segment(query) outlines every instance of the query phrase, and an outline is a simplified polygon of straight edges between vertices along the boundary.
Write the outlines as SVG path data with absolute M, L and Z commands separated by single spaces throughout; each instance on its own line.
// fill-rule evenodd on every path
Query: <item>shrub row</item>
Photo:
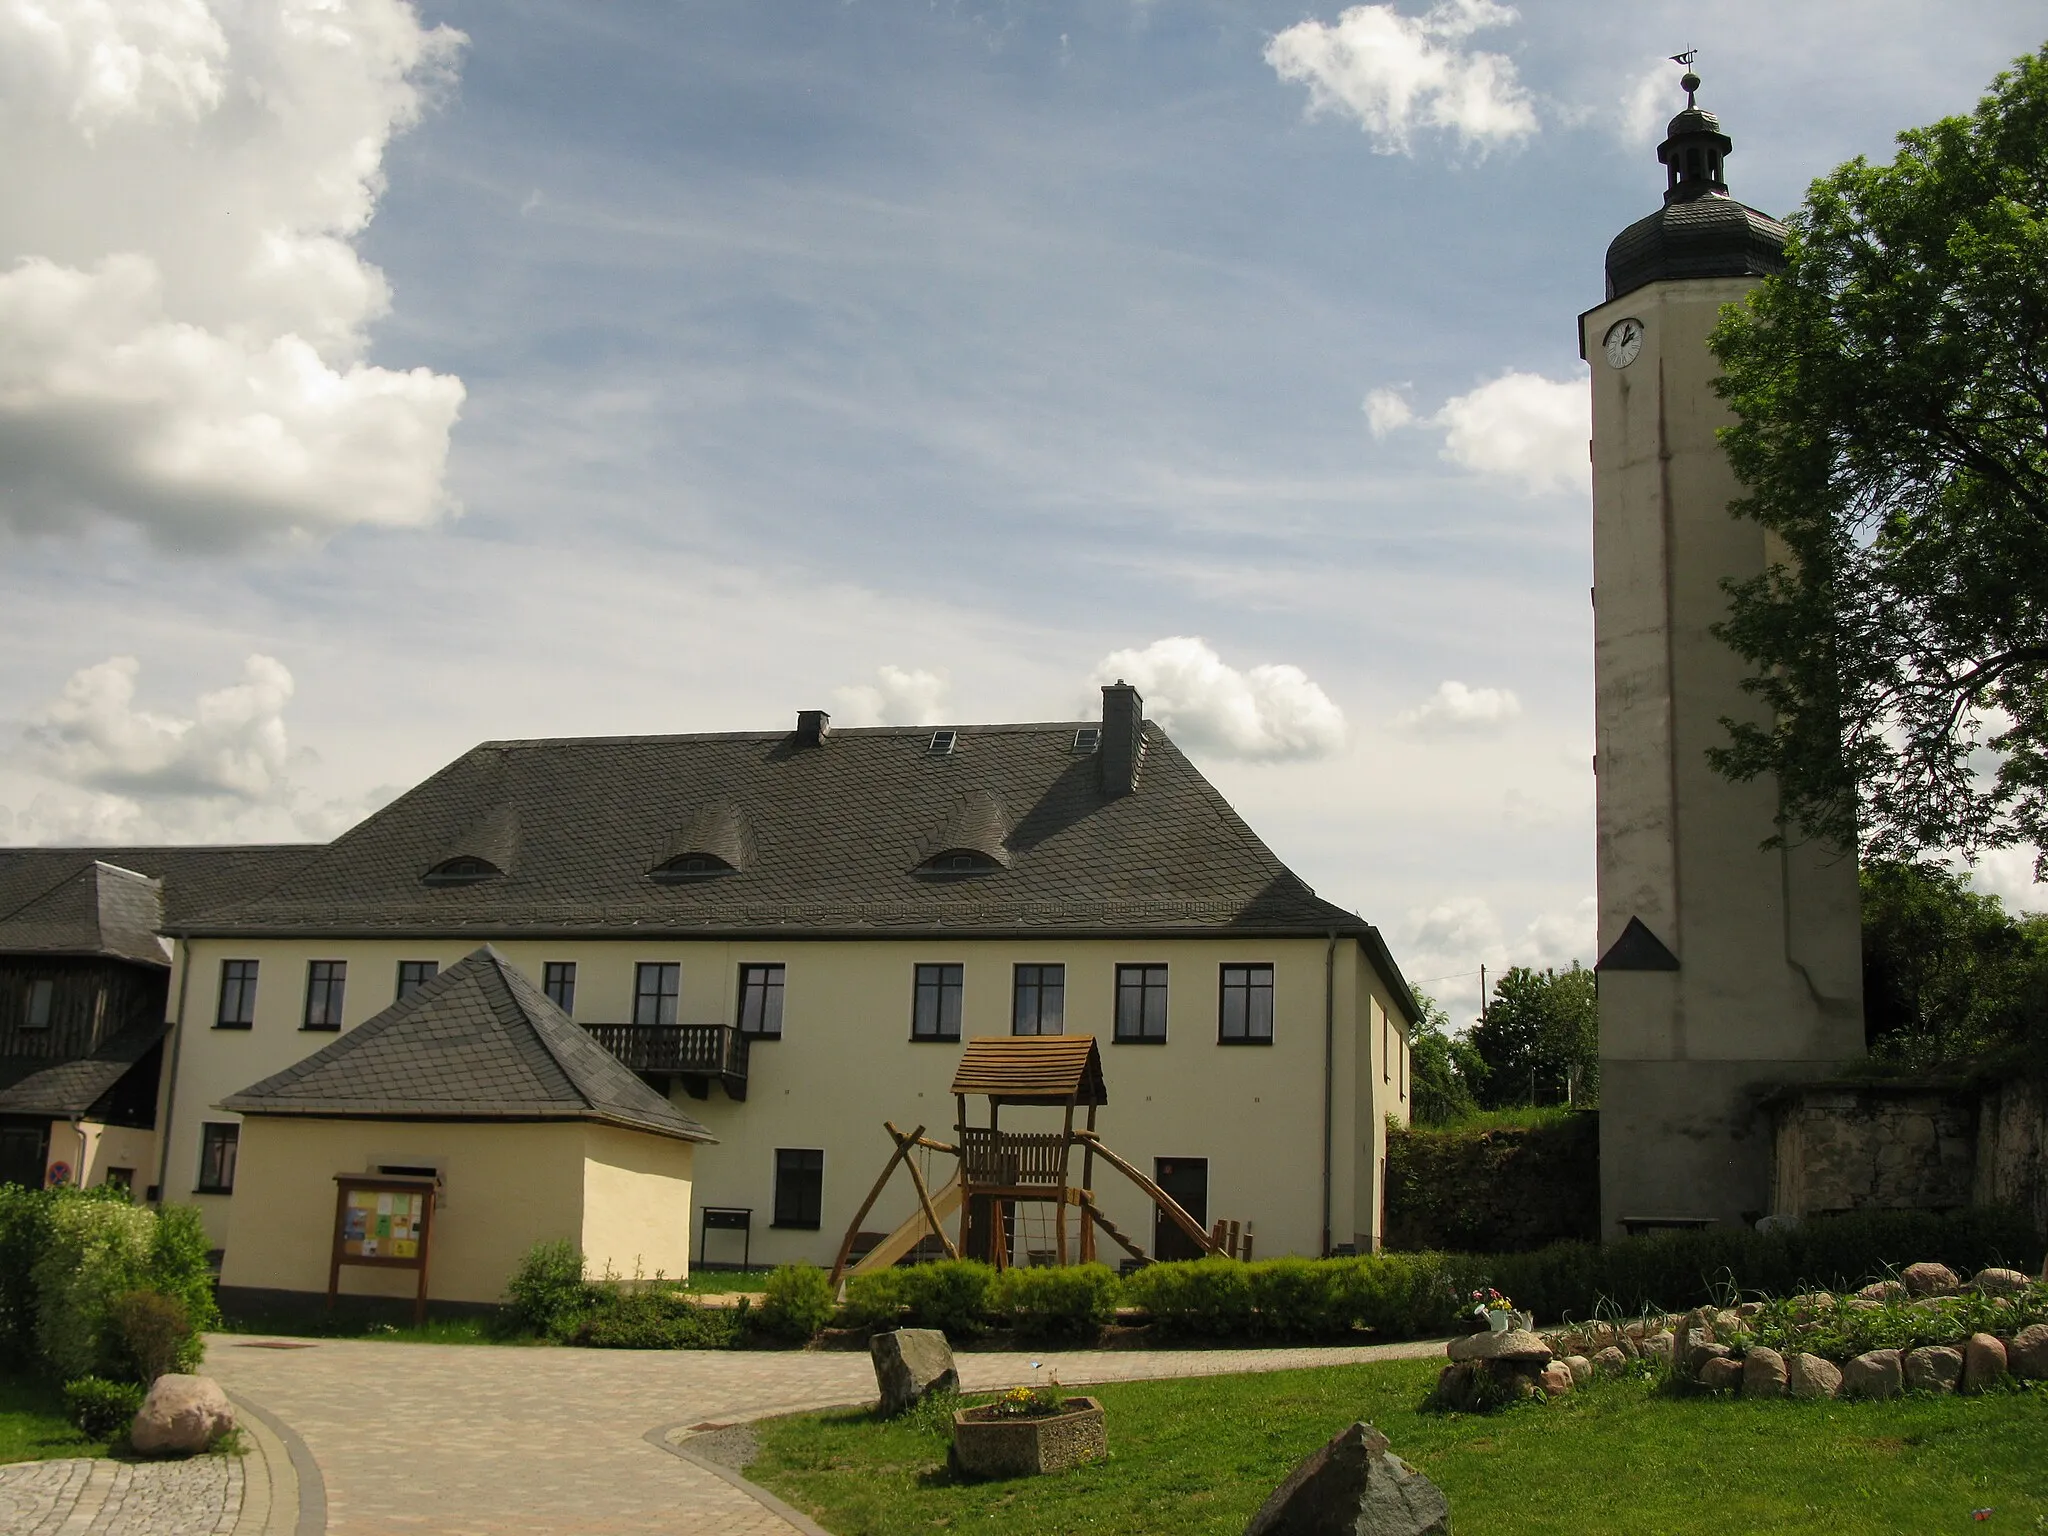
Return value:
M 1593 1240 L 1599 1233 L 1599 1119 L 1597 1111 L 1577 1111 L 1534 1126 L 1437 1127 L 1389 1125 L 1387 1140 L 1387 1247 L 1398 1250 L 1447 1250 L 1496 1253 L 1533 1250 L 1558 1241 Z
M 1522 1254 L 1394 1253 L 1325 1260 L 1290 1258 L 1244 1263 L 1223 1259 L 1152 1265 L 1122 1280 L 1102 1264 L 1005 1270 L 964 1259 L 897 1268 L 854 1277 L 836 1309 L 822 1270 L 788 1265 L 772 1276 L 759 1311 L 711 1312 L 668 1290 L 584 1281 L 581 1257 L 568 1244 L 544 1245 L 530 1253 L 508 1295 L 509 1310 L 527 1331 L 569 1341 L 627 1347 L 731 1347 L 751 1331 L 800 1342 L 833 1320 L 857 1328 L 928 1327 L 961 1342 L 1002 1327 L 1028 1340 L 1092 1340 L 1120 1306 L 1142 1309 L 1162 1335 L 1283 1340 L 1342 1338 L 1362 1329 L 1379 1339 L 1426 1337 L 1459 1328 L 1474 1290 L 1493 1286 L 1545 1321 L 1729 1303 L 1736 1295 L 1851 1289 L 1913 1261 L 1934 1260 L 1966 1272 L 1993 1265 L 2037 1268 L 2042 1241 L 2024 1218 L 1999 1210 L 1879 1212 L 1819 1219 L 1787 1231 L 1715 1230 L 1658 1233 L 1602 1245 L 1573 1241 Z

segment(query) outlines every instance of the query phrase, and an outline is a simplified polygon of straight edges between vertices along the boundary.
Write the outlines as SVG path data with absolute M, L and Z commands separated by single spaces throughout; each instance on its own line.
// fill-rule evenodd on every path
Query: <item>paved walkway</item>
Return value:
M 262 1407 L 301 1436 L 324 1486 L 326 1529 L 333 1536 L 557 1536 L 600 1532 L 610 1536 L 788 1536 L 805 1530 L 717 1473 L 664 1449 L 664 1432 L 873 1399 L 873 1373 L 865 1352 L 653 1352 L 332 1341 L 296 1348 L 245 1337 L 211 1338 L 205 1368 L 240 1400 Z M 959 1356 L 964 1390 L 977 1391 L 1033 1380 L 1032 1360 L 1043 1360 L 1064 1385 L 1348 1364 L 1441 1353 L 1441 1342 L 1333 1349 L 970 1353 Z

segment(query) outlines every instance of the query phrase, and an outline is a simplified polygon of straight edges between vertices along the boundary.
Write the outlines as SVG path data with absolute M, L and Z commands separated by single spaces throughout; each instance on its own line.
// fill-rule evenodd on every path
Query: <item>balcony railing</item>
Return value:
M 691 1097 L 704 1099 L 714 1078 L 722 1084 L 729 1098 L 739 1102 L 745 1100 L 749 1058 L 749 1038 L 733 1026 L 716 1024 L 641 1025 L 637 1024 L 593 1023 L 584 1026 L 593 1039 L 630 1069 L 647 1078 L 680 1079 Z

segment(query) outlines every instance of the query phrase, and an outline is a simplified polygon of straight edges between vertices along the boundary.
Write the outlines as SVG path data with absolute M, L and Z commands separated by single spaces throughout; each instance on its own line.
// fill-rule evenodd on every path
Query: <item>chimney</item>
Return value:
M 1106 795 L 1116 798 L 1136 790 L 1142 749 L 1143 700 L 1135 688 L 1120 679 L 1115 684 L 1103 686 L 1103 728 L 1097 755 L 1101 786 Z
M 821 746 L 830 734 L 830 715 L 824 710 L 805 710 L 798 713 L 796 731 L 796 745 L 800 748 L 811 748 Z

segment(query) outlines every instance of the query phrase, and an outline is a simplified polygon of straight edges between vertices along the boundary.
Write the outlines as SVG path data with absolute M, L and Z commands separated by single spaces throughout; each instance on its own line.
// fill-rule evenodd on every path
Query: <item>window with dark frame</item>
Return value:
M 577 967 L 576 962 L 545 962 L 544 967 L 544 991 L 549 1000 L 566 1015 L 573 1017 L 576 987 Z
M 1019 964 L 1014 967 L 1013 998 L 1013 1035 L 1063 1035 L 1064 1005 L 1064 964 Z
M 634 1020 L 635 1025 L 672 1025 L 678 1022 L 678 1004 L 680 985 L 680 967 L 679 963 L 641 962 L 636 965 Z
M 821 1226 L 823 1150 L 815 1149 L 777 1149 L 773 1223 L 774 1227 L 816 1230 Z
M 1165 1043 L 1167 1038 L 1167 996 L 1168 966 L 1161 964 L 1119 964 L 1116 968 L 1116 1003 L 1114 1040 L 1127 1043 Z
M 1273 965 L 1267 964 L 1225 964 L 1220 967 L 1219 1042 L 1229 1044 L 1272 1044 L 1274 1013 L 1273 996 Z
M 221 984 L 215 1027 L 226 1029 L 249 1029 L 253 1027 L 259 962 L 255 960 L 223 960 L 221 968 Z
M 50 1028 L 54 997 L 54 980 L 50 977 L 31 980 L 23 1028 L 37 1030 Z
M 912 1040 L 957 1041 L 961 1038 L 962 1001 L 964 986 L 964 965 L 938 963 L 915 965 Z
M 197 1193 L 231 1194 L 234 1186 L 239 1138 L 239 1125 L 231 1123 L 202 1123 L 201 1153 Z
M 738 1025 L 741 1033 L 757 1038 L 779 1039 L 782 1034 L 785 966 L 781 964 L 744 964 L 740 967 Z
M 310 961 L 308 967 L 308 976 L 305 1011 L 302 1027 L 307 1030 L 337 1031 L 341 1028 L 346 976 L 346 961 Z
M 438 961 L 399 961 L 396 991 L 396 999 L 402 999 L 436 977 L 438 973 Z

